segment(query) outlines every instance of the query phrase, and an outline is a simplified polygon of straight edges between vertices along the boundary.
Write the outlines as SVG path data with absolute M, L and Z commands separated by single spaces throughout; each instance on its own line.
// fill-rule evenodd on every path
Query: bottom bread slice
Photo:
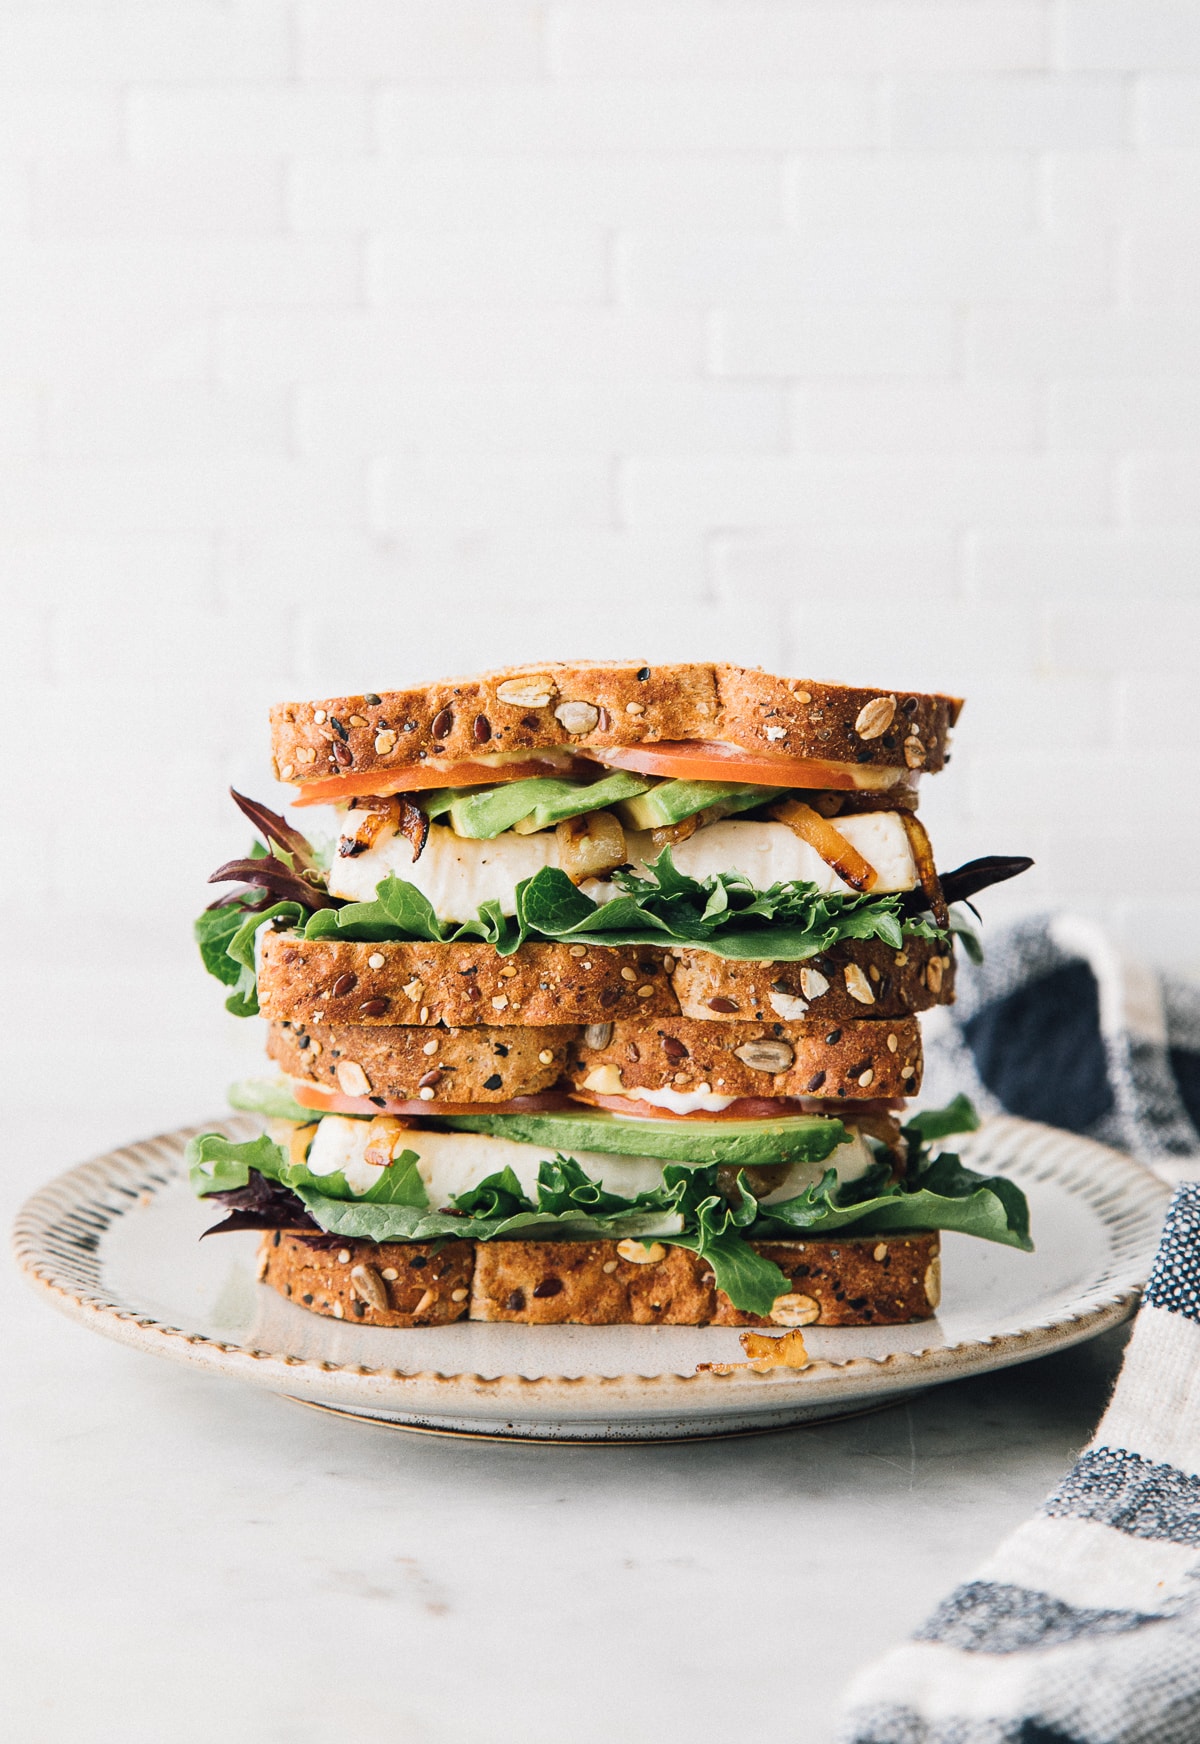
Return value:
M 708 1263 L 685 1248 L 638 1241 L 445 1241 L 440 1244 L 348 1242 L 275 1230 L 263 1236 L 258 1278 L 310 1311 L 363 1324 L 397 1327 L 442 1325 L 461 1319 L 532 1324 L 786 1326 L 855 1326 L 900 1324 L 930 1318 L 940 1299 L 940 1244 L 937 1232 L 752 1243 L 756 1251 L 779 1267 L 791 1285 L 765 1317 L 738 1310 L 718 1288 Z

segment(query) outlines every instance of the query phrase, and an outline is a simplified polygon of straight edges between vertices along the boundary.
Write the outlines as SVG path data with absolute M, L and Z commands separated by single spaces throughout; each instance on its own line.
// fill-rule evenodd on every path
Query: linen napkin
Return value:
M 933 1101 L 952 1077 L 985 1107 L 1049 1121 L 1126 1148 L 1178 1185 L 1114 1396 L 1092 1442 L 1035 1517 L 1006 1539 L 984 1566 L 946 1598 L 913 1636 L 854 1680 L 846 1699 L 842 1744 L 1197 1744 L 1200 1739 L 1200 1183 L 1186 1179 L 1200 1173 L 1200 990 L 1126 962 L 1094 925 L 1072 917 L 1038 917 L 1000 935 L 983 966 L 961 974 L 959 1001 L 932 1036 L 925 1090 Z

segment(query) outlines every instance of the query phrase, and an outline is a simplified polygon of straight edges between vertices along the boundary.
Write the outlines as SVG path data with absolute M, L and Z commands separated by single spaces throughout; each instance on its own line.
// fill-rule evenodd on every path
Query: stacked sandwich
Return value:
M 196 924 L 203 957 L 239 1015 L 263 1014 L 277 1076 L 234 1086 L 233 1105 L 265 1116 L 266 1131 L 243 1143 L 206 1133 L 190 1147 L 195 1190 L 225 1207 L 221 1230 L 261 1228 L 260 1279 L 306 1309 L 365 1324 L 406 1327 L 461 1320 L 736 1325 L 881 1324 L 925 1318 L 937 1307 L 940 1229 L 1028 1247 L 1027 1209 L 1012 1183 L 971 1173 L 937 1142 L 975 1123 L 968 1105 L 905 1118 L 922 1078 L 918 1012 L 953 998 L 955 934 L 975 945 L 961 902 L 1029 862 L 994 857 L 940 876 L 917 810 L 920 776 L 941 769 L 960 703 L 945 696 L 854 689 L 707 663 L 656 667 L 633 663 L 544 664 L 401 691 L 277 706 L 272 715 L 274 768 L 316 820 L 310 829 L 235 794 L 259 834 L 251 854 L 213 874 L 233 887 Z

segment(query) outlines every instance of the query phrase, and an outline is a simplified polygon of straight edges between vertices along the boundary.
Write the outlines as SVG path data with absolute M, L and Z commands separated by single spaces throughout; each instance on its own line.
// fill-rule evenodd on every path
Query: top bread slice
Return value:
M 720 741 L 751 753 L 916 770 L 939 771 L 945 760 L 947 739 L 963 705 L 956 697 L 883 689 L 867 689 L 773 676 L 757 669 L 707 663 L 655 665 L 627 662 L 545 662 L 398 691 L 278 704 L 271 710 L 272 751 L 277 778 L 302 785 L 357 774 L 392 775 L 432 758 L 460 761 L 503 753 L 557 749 L 596 751 L 682 741 Z

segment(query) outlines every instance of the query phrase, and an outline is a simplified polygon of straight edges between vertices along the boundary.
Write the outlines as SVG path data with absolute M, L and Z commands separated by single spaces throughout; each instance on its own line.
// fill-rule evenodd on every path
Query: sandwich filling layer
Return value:
M 505 917 L 517 914 L 517 886 L 547 867 L 562 869 L 562 844 L 556 830 L 522 834 L 510 832 L 485 840 L 462 838 L 450 828 L 433 823 L 418 858 L 411 841 L 395 831 L 355 856 L 334 853 L 328 872 L 329 893 L 346 901 L 369 902 L 385 877 L 398 877 L 422 893 L 442 922 L 462 923 L 473 919 L 483 905 L 494 902 Z M 672 848 L 673 864 L 687 877 L 699 881 L 721 874 L 735 874 L 761 890 L 785 882 L 811 885 L 818 894 L 852 896 L 856 893 L 814 849 L 783 823 L 723 821 L 709 825 Z M 912 891 L 919 878 L 901 815 L 875 811 L 839 820 L 839 832 L 875 871 L 871 892 L 882 895 Z M 658 854 L 648 832 L 629 832 L 625 837 L 622 864 L 644 879 Z M 622 893 L 609 878 L 581 879 L 579 888 L 594 901 L 606 905 Z
M 904 1169 L 894 1150 L 831 1119 L 730 1124 L 759 1130 L 759 1161 L 702 1161 L 707 1147 L 727 1138 L 720 1122 L 703 1146 L 686 1122 L 637 1122 L 599 1114 L 472 1117 L 420 1128 L 385 1115 L 369 1120 L 329 1116 L 309 1124 L 276 1120 L 261 1138 L 236 1144 L 213 1132 L 190 1141 L 188 1156 L 194 1190 L 223 1204 L 228 1214 L 220 1228 L 278 1228 L 371 1241 L 656 1239 L 689 1248 L 707 1261 L 720 1288 L 739 1309 L 767 1314 L 788 1282 L 750 1243 L 775 1238 L 899 1230 L 955 1229 L 1026 1249 L 1029 1245 L 1026 1201 L 1012 1182 L 967 1171 L 952 1153 L 931 1154 L 927 1141 L 976 1123 L 963 1099 L 941 1114 L 915 1118 L 904 1130 Z M 638 1141 L 659 1136 L 663 1127 L 688 1127 L 661 1135 L 674 1146 L 685 1138 L 692 1162 L 668 1161 Z M 800 1154 L 781 1162 L 792 1124 L 808 1134 Z

